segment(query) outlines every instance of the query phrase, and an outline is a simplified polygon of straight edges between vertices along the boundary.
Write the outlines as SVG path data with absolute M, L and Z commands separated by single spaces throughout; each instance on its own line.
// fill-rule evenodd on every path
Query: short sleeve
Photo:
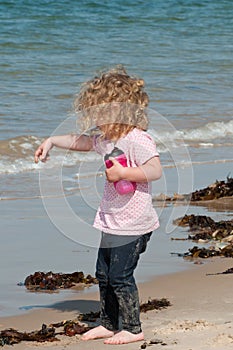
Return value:
M 134 140 L 133 145 L 133 155 L 136 165 L 138 166 L 142 165 L 152 158 L 154 157 L 158 157 L 160 155 L 157 151 L 156 145 L 154 140 L 148 133 L 144 132 L 141 131 Z
M 105 146 L 106 141 L 102 140 L 101 136 L 99 135 L 94 135 L 93 138 L 93 148 L 98 154 L 103 155 L 106 153 L 106 144 Z
M 112 150 L 114 146 L 114 145 L 111 141 L 103 139 L 101 136 L 102 135 L 94 135 L 92 139 L 93 139 L 93 149 L 99 154 L 103 156 L 107 153 L 110 153 Z

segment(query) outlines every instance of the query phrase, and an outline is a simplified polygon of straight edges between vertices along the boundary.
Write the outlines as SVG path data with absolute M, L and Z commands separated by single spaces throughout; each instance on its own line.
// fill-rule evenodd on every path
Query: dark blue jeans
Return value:
M 101 314 L 101 325 L 110 330 L 119 330 L 119 315 L 122 319 L 122 329 L 130 332 L 136 334 L 141 332 L 140 311 L 140 306 L 139 302 L 138 291 L 133 274 L 138 262 L 141 253 L 143 253 L 146 249 L 147 243 L 151 236 L 152 232 L 139 236 L 121 236 L 102 233 L 102 237 L 100 247 L 98 253 L 98 257 L 96 267 L 96 276 L 99 282 Z

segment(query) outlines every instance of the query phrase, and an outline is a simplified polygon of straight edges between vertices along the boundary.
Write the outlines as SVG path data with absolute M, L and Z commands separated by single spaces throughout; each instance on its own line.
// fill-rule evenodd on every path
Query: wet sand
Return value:
M 168 345 L 162 348 L 182 350 L 232 349 L 233 341 L 233 297 L 232 293 L 233 279 L 231 274 L 207 275 L 222 272 L 233 266 L 232 258 L 216 258 L 206 261 L 202 264 L 190 264 L 190 270 L 158 277 L 149 282 L 139 285 L 140 298 L 141 302 L 145 302 L 150 298 L 161 298 L 166 297 L 173 305 L 160 311 L 151 311 L 141 314 L 142 325 L 145 336 L 145 340 L 141 342 L 117 346 L 126 349 L 139 349 L 141 345 L 157 339 Z M 98 310 L 98 293 L 88 293 L 80 299 L 78 293 L 75 298 L 54 304 L 53 307 L 30 312 L 24 315 L 4 318 L 0 319 L 1 330 L 11 326 L 21 331 L 29 331 L 40 328 L 42 323 L 50 323 L 70 319 L 74 319 L 77 315 L 78 311 L 83 313 Z M 50 349 L 65 350 L 83 349 L 96 350 L 106 348 L 112 349 L 113 345 L 103 345 L 103 340 L 89 341 L 85 342 L 80 340 L 80 336 L 68 337 L 59 335 L 60 341 L 51 343 L 35 343 L 23 342 L 14 346 L 15 350 L 28 349 Z M 160 348 L 162 345 L 153 345 L 153 349 Z M 9 345 L 5 349 L 13 349 Z
M 191 202 L 190 205 L 195 206 L 200 206 L 205 207 L 211 210 L 212 211 L 221 211 L 219 212 L 226 211 L 233 211 L 233 198 L 231 197 L 223 197 L 215 200 L 211 200 L 201 201 Z
M 100 233 L 92 228 L 91 224 L 85 222 L 82 226 L 74 220 L 65 220 L 64 213 L 59 216 L 62 222 L 67 222 L 66 231 L 59 231 L 47 214 L 40 199 L 0 201 L 1 223 L 0 268 L 0 273 L 2 277 L 0 281 L 0 317 L 6 316 L 17 315 L 36 309 L 43 308 L 73 296 L 74 291 L 64 290 L 54 293 L 31 293 L 26 291 L 24 285 L 18 287 L 17 283 L 23 283 L 27 276 L 37 271 L 71 273 L 75 271 L 83 271 L 85 275 L 89 274 L 94 275 L 97 252 L 100 238 Z M 160 214 L 160 228 L 153 233 L 146 253 L 142 255 L 135 274 L 138 282 L 145 282 L 158 275 L 180 271 L 188 268 L 188 264 L 178 257 L 169 253 L 174 252 L 185 252 L 190 246 L 190 242 L 177 242 L 170 239 L 175 232 L 170 234 L 166 233 L 167 221 L 173 210 L 172 205 L 165 208 L 156 208 Z M 85 208 L 76 196 L 71 196 L 69 201 L 74 209 L 85 218 L 89 216 L 89 210 Z M 76 236 L 76 242 L 68 238 L 68 234 L 72 229 Z M 180 215 L 184 207 L 179 207 L 176 215 Z M 184 228 L 171 227 L 179 232 Z M 53 201 L 54 209 L 57 205 L 57 201 Z M 92 288 L 83 293 L 90 292 Z

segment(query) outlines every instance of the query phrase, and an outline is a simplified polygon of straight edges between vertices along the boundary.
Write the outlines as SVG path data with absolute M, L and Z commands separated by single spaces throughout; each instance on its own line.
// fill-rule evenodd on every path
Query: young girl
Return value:
M 116 159 L 110 158 L 113 167 L 106 169 L 106 182 L 102 199 L 94 221 L 94 227 L 102 231 L 102 238 L 98 253 L 96 268 L 96 276 L 99 282 L 101 313 L 101 325 L 90 330 L 82 336 L 83 340 L 106 338 L 104 344 L 124 344 L 144 340 L 144 335 L 141 328 L 138 291 L 133 274 L 138 262 L 140 254 L 144 252 L 153 230 L 157 229 L 159 224 L 157 215 L 152 205 L 151 192 L 151 182 L 160 178 L 162 172 L 159 158 L 154 141 L 146 131 L 148 124 L 146 109 L 148 102 L 148 97 L 144 90 L 144 81 L 128 75 L 124 69 L 116 68 L 96 77 L 84 85 L 75 101 L 75 110 L 80 116 L 80 120 L 85 131 L 90 130 L 95 126 L 95 132 L 88 134 L 56 136 L 50 137 L 43 142 L 35 152 L 35 162 L 46 161 L 49 151 L 53 146 L 78 151 L 87 151 L 94 150 L 104 156 L 112 151 L 115 146 L 123 151 L 127 158 L 127 167 L 122 166 Z M 126 180 L 136 184 L 134 191 L 126 194 L 119 194 L 113 183 L 122 180 Z M 119 323 L 119 316 L 121 316 L 121 327 Z

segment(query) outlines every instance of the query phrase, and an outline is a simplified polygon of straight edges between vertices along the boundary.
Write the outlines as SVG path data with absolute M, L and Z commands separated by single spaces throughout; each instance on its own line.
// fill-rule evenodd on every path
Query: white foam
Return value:
M 13 160 L 7 158 L 9 157 L 5 157 L 0 160 L 0 174 L 12 174 L 25 172 L 30 171 L 43 169 L 46 165 L 47 168 L 59 167 L 64 166 L 73 166 L 80 162 L 93 162 L 99 160 L 101 157 L 93 152 L 89 152 L 85 154 L 79 152 L 73 153 L 68 154 L 54 155 L 45 163 L 40 162 L 36 164 L 34 160 L 33 156 L 25 158 L 20 158 Z
M 33 149 L 33 145 L 27 142 L 20 144 L 20 148 L 21 147 L 28 150 Z
M 179 141 L 180 140 L 191 141 L 195 141 L 200 143 L 208 144 L 206 141 L 229 137 L 233 135 L 233 120 L 226 122 L 214 122 L 208 123 L 198 128 L 194 129 L 190 129 L 176 130 L 175 128 L 173 132 L 161 131 L 158 132 L 154 130 L 150 130 L 150 132 L 156 140 L 162 143 Z
M 159 153 L 164 154 L 169 153 L 173 149 L 180 148 L 181 144 L 185 147 L 192 145 L 199 148 L 224 147 L 224 146 L 228 147 L 232 145 L 231 141 L 233 133 L 233 120 L 226 122 L 221 121 L 208 123 L 196 129 L 184 129 L 178 130 L 174 128 L 168 132 L 167 130 L 158 130 L 150 129 L 149 132 L 157 144 Z M 0 174 L 13 174 L 30 171 L 39 170 L 44 167 L 44 163 L 35 164 L 33 157 L 34 150 L 36 149 L 37 145 L 41 143 L 40 139 L 33 136 L 19 136 L 18 138 L 9 140 L 3 140 L 3 146 L 8 144 L 8 145 L 12 151 L 2 156 L 0 162 Z M 91 162 L 100 161 L 101 157 L 94 152 L 69 152 L 53 149 L 50 155 L 50 159 L 46 164 L 47 167 L 66 166 L 73 166 L 80 162 Z M 19 157 L 15 159 L 15 154 Z
M 206 148 L 211 147 L 215 146 L 214 145 L 213 143 L 203 143 L 205 142 L 198 144 L 202 147 L 208 147 Z

